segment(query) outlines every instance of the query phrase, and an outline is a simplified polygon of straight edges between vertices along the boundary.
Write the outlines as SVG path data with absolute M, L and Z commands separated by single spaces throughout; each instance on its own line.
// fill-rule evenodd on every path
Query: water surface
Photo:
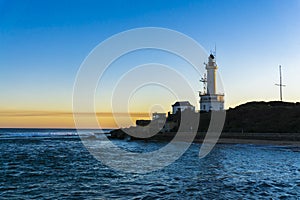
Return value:
M 235 198 L 265 199 L 276 198 L 298 199 L 300 195 L 300 148 L 296 146 L 280 146 L 235 144 L 217 145 L 211 153 L 203 159 L 198 158 L 200 144 L 192 144 L 188 151 L 174 163 L 164 169 L 147 174 L 129 174 L 113 170 L 102 164 L 88 152 L 74 130 L 31 130 L 1 129 L 0 134 L 0 199 L 27 199 L 31 198 L 48 199 L 109 199 L 113 198 L 128 199 L 150 199 L 154 198 L 171 199 L 222 199 Z M 139 151 L 145 151 L 157 149 L 165 145 L 166 143 L 113 141 L 114 143 L 124 148 Z

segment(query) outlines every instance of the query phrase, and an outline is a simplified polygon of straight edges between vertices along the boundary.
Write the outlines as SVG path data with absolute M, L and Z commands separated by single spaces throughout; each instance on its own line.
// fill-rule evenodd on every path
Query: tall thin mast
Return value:
M 282 87 L 284 87 L 286 86 L 282 84 L 282 78 L 281 65 L 279 65 L 279 71 L 280 79 L 280 83 L 275 85 L 279 86 L 280 90 L 280 101 L 283 101 L 282 92 Z
M 280 99 L 282 102 L 282 78 L 281 65 L 279 65 L 280 77 Z

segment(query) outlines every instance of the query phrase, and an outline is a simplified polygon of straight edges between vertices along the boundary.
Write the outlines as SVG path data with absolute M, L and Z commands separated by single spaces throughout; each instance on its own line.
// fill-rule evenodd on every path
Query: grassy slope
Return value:
M 226 120 L 224 126 L 224 132 L 250 132 L 273 133 L 300 133 L 300 103 L 274 102 L 250 102 L 239 106 L 235 107 L 237 108 L 227 110 L 226 115 Z

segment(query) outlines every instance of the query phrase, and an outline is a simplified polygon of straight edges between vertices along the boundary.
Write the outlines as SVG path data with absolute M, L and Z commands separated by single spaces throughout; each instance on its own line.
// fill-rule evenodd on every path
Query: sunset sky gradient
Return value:
M 299 82 L 300 68 L 300 0 L 294 0 L 235 0 L 219 1 L 215 0 L 163 1 L 157 0 L 149 1 L 18 1 L 0 0 L 0 127 L 52 127 L 67 128 L 74 127 L 72 112 L 72 95 L 75 78 L 81 64 L 92 49 L 102 41 L 115 34 L 129 29 L 141 27 L 162 27 L 172 29 L 183 33 L 194 39 L 206 49 L 208 53 L 217 45 L 217 62 L 219 66 L 219 73 L 224 87 L 226 108 L 233 107 L 249 101 L 264 101 L 279 100 L 279 88 L 275 86 L 279 79 L 278 65 L 282 65 L 283 75 L 283 82 L 287 85 L 283 93 L 284 101 L 300 102 Z M 143 51 L 121 59 L 113 65 L 104 78 L 105 83 L 116 82 L 121 74 L 125 71 L 137 65 L 149 62 L 161 62 L 169 65 L 187 75 L 193 82 L 192 86 L 195 90 L 195 96 L 202 87 L 197 76 L 189 70 L 187 64 L 171 55 L 163 54 L 153 51 Z M 176 99 L 171 95 L 159 98 L 165 92 L 149 87 L 137 94 L 131 105 L 132 119 L 133 123 L 137 118 L 149 118 L 149 112 L 160 111 L 168 112 Z M 95 105 L 98 118 L 104 128 L 116 127 L 110 110 L 105 104 Z M 106 91 L 97 91 L 95 98 L 105 98 Z M 153 103 L 158 102 L 162 105 L 157 110 L 149 108 Z M 124 119 L 122 126 L 128 126 L 132 123 Z M 123 110 L 117 110 L 117 116 L 122 117 Z M 199 109 L 198 103 L 186 98 L 190 101 Z M 111 90 L 108 83 L 107 91 Z

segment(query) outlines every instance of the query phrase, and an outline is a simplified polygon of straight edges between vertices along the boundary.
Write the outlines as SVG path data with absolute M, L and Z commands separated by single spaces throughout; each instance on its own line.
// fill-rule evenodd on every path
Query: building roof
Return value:
M 194 106 L 190 104 L 189 101 L 179 101 L 181 102 L 176 102 L 176 103 L 172 105 L 172 107 L 177 106 L 192 106 L 192 107 Z

